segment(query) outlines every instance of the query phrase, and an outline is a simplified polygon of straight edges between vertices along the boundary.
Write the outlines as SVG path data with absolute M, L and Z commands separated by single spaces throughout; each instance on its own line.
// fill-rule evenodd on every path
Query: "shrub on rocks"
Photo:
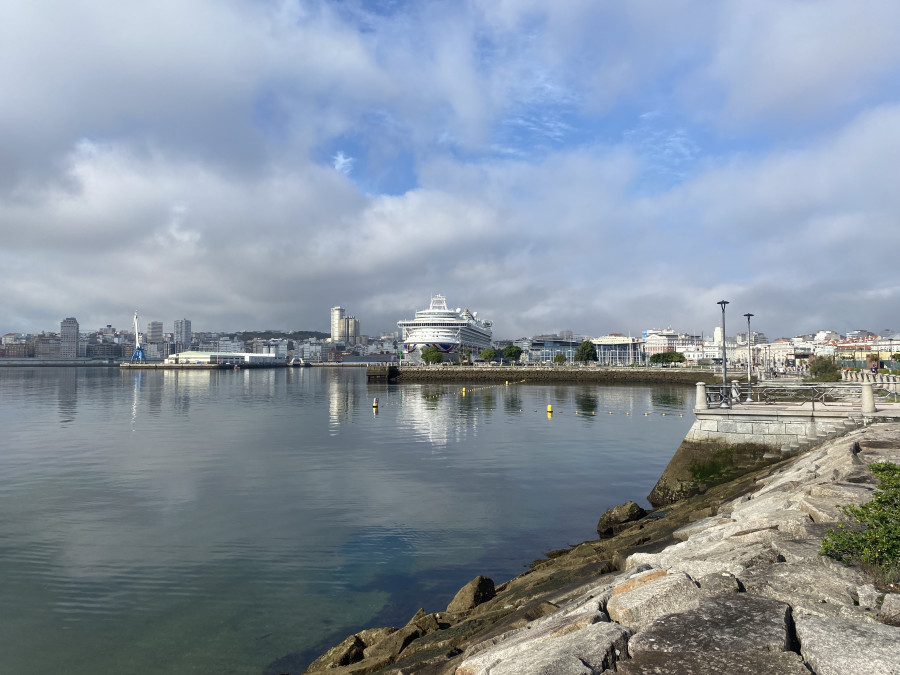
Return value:
M 841 511 L 853 521 L 849 526 L 839 522 L 836 529 L 828 530 L 823 539 L 821 553 L 846 564 L 859 563 L 872 569 L 882 582 L 900 581 L 900 465 L 885 462 L 872 464 L 869 468 L 881 480 L 872 500 L 858 506 L 851 505 L 843 506 Z

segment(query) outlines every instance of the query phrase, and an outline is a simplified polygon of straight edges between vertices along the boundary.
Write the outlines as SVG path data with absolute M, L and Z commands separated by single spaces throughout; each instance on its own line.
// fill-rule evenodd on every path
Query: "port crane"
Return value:
M 141 343 L 141 338 L 138 326 L 138 312 L 135 310 L 133 322 L 135 337 L 135 349 L 131 359 L 132 363 L 137 362 L 146 363 L 146 357 L 144 349 Z

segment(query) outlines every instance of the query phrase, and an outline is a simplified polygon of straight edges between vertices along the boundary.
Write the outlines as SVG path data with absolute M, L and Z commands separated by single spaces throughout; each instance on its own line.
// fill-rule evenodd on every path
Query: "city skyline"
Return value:
M 755 0 L 580 3 L 321 0 L 164 2 L 137 6 L 74 0 L 64 3 L 5 3 L 0 63 L 6 106 L 0 106 L 4 153 L 0 160 L 0 285 L 0 322 L 7 333 L 47 330 L 73 314 L 83 326 L 126 325 L 136 306 L 144 317 L 191 316 L 195 327 L 226 332 L 267 328 L 328 331 L 327 314 L 338 298 L 370 334 L 390 330 L 437 294 L 494 322 L 497 334 L 509 338 L 576 328 L 595 335 L 673 325 L 694 333 L 717 326 L 719 298 L 728 298 L 728 333 L 738 332 L 745 312 L 770 336 L 789 336 L 821 329 L 899 331 L 900 287 L 891 276 L 900 239 L 900 199 L 892 178 L 900 148 L 900 49 L 892 28 L 900 23 L 900 4 L 883 1 L 864 3 Z

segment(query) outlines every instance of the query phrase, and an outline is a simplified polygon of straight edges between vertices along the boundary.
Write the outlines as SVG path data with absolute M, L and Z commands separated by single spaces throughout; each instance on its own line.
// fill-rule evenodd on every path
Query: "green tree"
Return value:
M 561 353 L 557 353 L 554 357 L 553 359 L 553 363 L 558 364 L 563 364 L 567 363 L 567 359 L 565 355 Z
M 520 347 L 514 345 L 507 345 L 502 352 L 503 356 L 510 361 L 517 362 L 523 351 Z
M 584 340 L 579 346 L 575 354 L 574 361 L 581 362 L 598 361 L 598 357 L 593 343 L 589 340 Z
M 669 351 L 671 352 L 663 352 L 654 354 L 650 356 L 649 362 L 652 364 L 685 363 L 685 357 L 683 353 Z
M 491 361 L 495 359 L 497 354 L 495 350 L 491 348 L 486 348 L 480 353 L 480 357 L 485 361 Z
M 443 362 L 444 356 L 440 350 L 433 346 L 429 346 L 422 350 L 422 360 L 427 364 L 434 364 Z
M 833 357 L 818 357 L 811 361 L 809 366 L 810 380 L 820 382 L 832 382 L 839 381 L 841 377 L 840 369 Z

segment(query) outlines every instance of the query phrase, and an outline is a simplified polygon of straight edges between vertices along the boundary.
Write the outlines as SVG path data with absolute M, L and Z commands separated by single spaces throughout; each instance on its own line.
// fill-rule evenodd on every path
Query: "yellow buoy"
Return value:
M 376 396 L 373 401 L 373 408 L 378 408 L 379 402 L 378 398 Z
M 547 412 L 548 414 L 552 414 L 552 406 L 553 405 L 549 404 L 547 406 Z
M 666 413 L 662 413 L 662 416 L 666 416 Z

